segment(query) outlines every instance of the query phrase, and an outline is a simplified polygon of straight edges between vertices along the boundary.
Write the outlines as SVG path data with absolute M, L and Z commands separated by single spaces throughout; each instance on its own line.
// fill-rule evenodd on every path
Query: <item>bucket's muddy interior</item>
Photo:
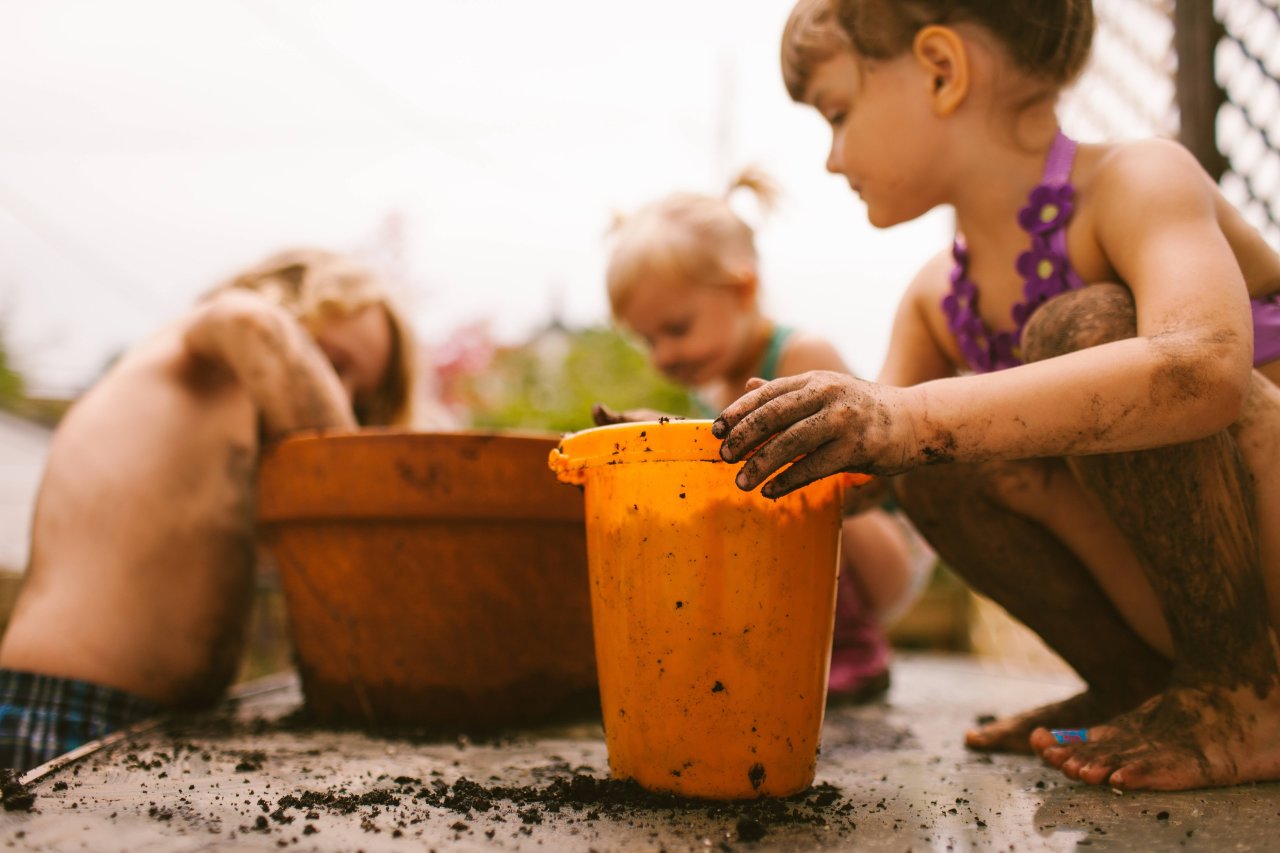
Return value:
M 517 726 L 590 711 L 598 704 L 591 633 L 581 493 L 556 485 L 544 461 L 558 439 L 551 435 L 370 432 L 292 437 L 266 452 L 261 468 L 258 513 L 264 539 L 278 563 L 309 716 L 321 720 L 379 728 L 472 732 Z
M 566 437 L 550 460 L 561 480 L 584 484 L 594 629 L 610 770 L 618 777 L 634 779 L 647 788 L 697 797 L 730 799 L 791 795 L 812 784 L 823 715 L 835 600 L 842 483 L 833 477 L 774 502 L 735 487 L 736 468 L 720 461 L 709 421 L 672 421 L 604 427 Z

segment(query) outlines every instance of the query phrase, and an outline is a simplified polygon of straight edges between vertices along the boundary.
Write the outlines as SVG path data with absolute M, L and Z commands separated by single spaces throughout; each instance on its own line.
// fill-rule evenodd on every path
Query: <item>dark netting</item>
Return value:
M 1225 32 L 1216 49 L 1215 67 L 1218 84 L 1225 90 L 1226 100 L 1218 114 L 1216 128 L 1219 147 L 1230 165 L 1220 180 L 1224 193 L 1268 239 L 1273 245 L 1280 246 L 1280 78 L 1280 7 L 1275 0 L 1224 0 L 1214 5 Z
M 1063 121 L 1067 132 L 1085 141 L 1161 136 L 1177 138 L 1184 132 L 1183 122 L 1205 123 L 1225 161 L 1220 181 L 1225 195 L 1274 246 L 1280 247 L 1280 0 L 1216 0 L 1211 8 L 1221 32 L 1207 34 L 1218 41 L 1207 53 L 1219 91 L 1192 101 L 1200 112 L 1183 116 L 1179 110 L 1178 71 L 1180 59 L 1176 26 L 1198 26 L 1207 31 L 1214 22 L 1186 22 L 1192 16 L 1175 14 L 1175 0 L 1094 0 L 1098 25 L 1092 58 L 1080 80 L 1063 98 Z M 1189 63 L 1200 59 L 1187 55 L 1181 59 Z M 1189 6 L 1202 0 L 1180 0 Z

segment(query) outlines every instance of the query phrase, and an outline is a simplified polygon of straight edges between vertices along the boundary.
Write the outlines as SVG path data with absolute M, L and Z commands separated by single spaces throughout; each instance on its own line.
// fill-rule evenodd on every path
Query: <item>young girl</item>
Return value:
M 775 190 L 764 176 L 747 169 L 733 182 L 724 197 L 678 192 L 650 204 L 619 223 L 607 274 L 608 292 L 614 316 L 646 341 L 655 367 L 674 380 L 697 390 L 711 417 L 731 401 L 751 376 L 786 376 L 809 370 L 849 371 L 831 343 L 775 324 L 760 310 L 758 264 L 752 229 L 729 207 L 728 196 L 740 188 L 753 192 L 766 209 L 773 201 Z M 855 702 L 880 696 L 888 686 L 888 645 L 881 625 L 904 606 L 913 589 L 915 575 L 906 536 L 900 524 L 878 509 L 845 519 L 836 624 L 829 683 L 829 696 Z M 616 414 L 599 405 L 595 413 L 598 424 L 656 417 L 656 413 L 632 412 Z
M 791 94 L 825 116 L 834 133 L 827 169 L 846 177 L 876 226 L 889 227 L 943 204 L 955 208 L 956 242 L 924 265 L 901 302 L 880 384 L 826 371 L 755 383 L 716 422 L 726 461 L 738 460 L 772 437 L 744 466 L 738 485 L 776 496 L 843 469 L 891 476 L 907 513 L 948 563 L 1041 634 L 1084 677 L 1089 690 L 1075 698 L 969 733 L 975 748 L 1033 748 L 1072 778 L 1122 788 L 1182 789 L 1280 778 L 1280 684 L 1273 631 L 1280 622 L 1280 392 L 1252 364 L 1276 355 L 1273 293 L 1280 288 L 1280 259 L 1226 201 L 1189 153 L 1170 141 L 1079 146 L 1061 133 L 1055 113 L 1056 95 L 1085 62 L 1094 24 L 1088 0 L 841 0 L 835 8 L 846 39 L 833 46 L 831 12 L 821 0 L 802 0 L 788 24 L 782 55 Z

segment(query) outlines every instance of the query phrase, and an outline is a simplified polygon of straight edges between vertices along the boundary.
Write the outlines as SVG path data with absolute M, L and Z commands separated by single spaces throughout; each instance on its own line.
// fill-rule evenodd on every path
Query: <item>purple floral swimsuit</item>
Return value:
M 981 374 L 1022 364 L 1021 335 L 1030 317 L 1038 307 L 1056 295 L 1085 286 L 1069 262 L 1066 244 L 1066 227 L 1072 215 L 1075 191 L 1069 180 L 1077 144 L 1059 132 L 1050 149 L 1041 181 L 1030 193 L 1027 205 L 1019 211 L 1018 222 L 1030 238 L 1030 247 L 1018 256 L 1015 267 L 1023 279 L 1023 300 L 1012 308 L 1013 330 L 990 332 L 978 313 L 977 285 L 967 276 L 968 252 L 962 237 L 957 236 L 952 251 L 954 262 L 949 293 L 942 300 L 943 313 L 964 357 L 973 371 Z M 1255 338 L 1254 365 L 1259 365 L 1280 358 L 1280 294 L 1251 300 Z

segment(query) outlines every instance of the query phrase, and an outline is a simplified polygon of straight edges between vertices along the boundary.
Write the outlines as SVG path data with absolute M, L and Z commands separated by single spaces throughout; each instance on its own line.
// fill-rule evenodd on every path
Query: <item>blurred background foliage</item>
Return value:
M 649 408 L 675 415 L 696 417 L 697 407 L 691 392 L 663 378 L 650 365 L 646 354 L 621 332 L 603 325 L 571 330 L 555 322 L 524 343 L 514 346 L 494 346 L 484 326 L 465 329 L 433 356 L 440 398 L 462 424 L 479 428 L 517 428 L 569 432 L 591 427 L 591 405 L 600 401 L 615 409 Z
M 16 407 L 25 399 L 25 386 L 22 377 L 12 365 L 3 330 L 0 327 L 0 408 L 11 409 Z

